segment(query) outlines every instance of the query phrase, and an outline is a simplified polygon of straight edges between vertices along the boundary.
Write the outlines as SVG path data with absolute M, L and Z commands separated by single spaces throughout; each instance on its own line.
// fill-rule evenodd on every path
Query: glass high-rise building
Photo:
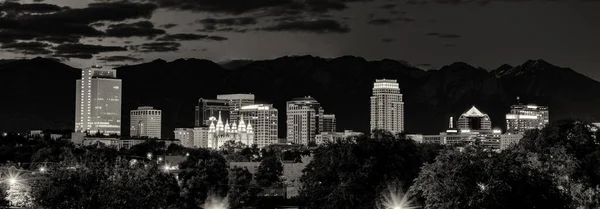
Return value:
M 255 104 L 253 105 L 244 106 L 240 108 L 235 110 L 235 114 L 243 118 L 246 124 L 250 124 L 253 126 L 254 136 L 254 143 L 258 145 L 259 148 L 272 144 L 278 143 L 278 110 L 274 108 L 272 104 Z
M 100 133 L 105 135 L 114 134 L 120 135 L 121 131 L 121 119 L 122 83 L 120 79 L 117 79 L 116 70 L 105 68 L 95 65 L 82 70 L 82 78 L 76 81 L 75 132 L 88 132 L 91 134 Z
M 323 131 L 324 127 L 323 119 L 324 111 L 319 102 L 309 96 L 308 97 L 296 98 L 287 102 L 286 114 L 287 118 L 287 141 L 308 146 L 313 142 L 314 143 L 316 135 Z
M 400 133 L 404 131 L 404 107 L 403 96 L 400 92 L 399 85 L 396 80 L 383 79 L 379 79 L 374 83 L 373 92 L 371 97 L 370 124 L 370 130 L 380 129 L 389 131 L 393 133 Z
M 512 133 L 523 133 L 528 130 L 537 129 L 541 129 L 545 127 L 549 122 L 549 111 L 548 107 L 544 106 L 540 106 L 532 104 L 526 105 L 519 104 L 511 106 L 511 110 L 506 116 L 507 128 L 507 132 Z
M 198 106 L 195 107 L 195 127 L 208 127 L 211 121 L 210 118 L 219 116 L 219 111 L 225 119 L 229 119 L 230 114 L 231 110 L 230 104 L 228 100 L 211 99 L 207 99 L 201 98 L 199 101 Z
M 230 109 L 230 113 L 229 111 L 228 117 L 225 117 L 224 120 L 235 121 L 239 121 L 239 116 L 235 114 L 238 113 L 234 110 L 241 108 L 241 107 L 255 104 L 255 96 L 252 94 L 224 94 L 220 95 L 217 95 L 217 100 L 226 101 L 228 102 Z
M 144 107 L 140 107 L 136 110 L 130 110 L 130 136 L 146 137 L 153 138 L 161 139 L 161 125 L 162 111 L 154 109 L 153 107 L 146 106 Z

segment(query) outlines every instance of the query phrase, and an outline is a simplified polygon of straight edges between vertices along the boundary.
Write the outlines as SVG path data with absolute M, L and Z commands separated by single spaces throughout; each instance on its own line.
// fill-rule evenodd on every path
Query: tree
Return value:
M 397 181 L 404 185 L 401 189 L 406 190 L 414 178 L 418 175 L 419 169 L 422 164 L 418 146 L 410 139 L 403 135 L 396 135 L 383 131 L 374 131 L 372 136 L 363 135 L 353 140 L 343 140 L 327 143 L 317 148 L 314 152 L 313 158 L 304 170 L 301 179 L 302 187 L 300 191 L 300 198 L 306 208 L 313 209 L 333 209 L 362 208 L 367 209 L 376 207 L 375 201 L 382 190 L 386 187 L 388 183 Z
M 9 202 L 6 198 L 8 197 L 7 188 L 8 190 L 7 185 L 0 185 L 0 208 L 4 208 L 9 206 Z
M 223 156 L 216 152 L 201 149 L 194 151 L 192 151 L 185 161 L 180 164 L 180 169 L 182 170 L 179 174 L 179 178 L 181 181 L 181 187 L 182 191 L 181 198 L 182 205 L 181 208 L 198 208 L 202 206 L 207 198 L 209 193 L 213 193 L 220 197 L 226 197 L 228 190 L 228 172 L 227 163 Z
M 274 156 L 270 156 L 263 159 L 260 164 L 257 170 L 256 175 L 256 180 L 258 185 L 262 187 L 269 187 L 280 184 L 281 182 L 280 180 L 283 175 L 283 164 L 278 158 Z
M 551 174 L 540 169 L 531 163 L 531 158 L 536 158 L 529 153 L 516 150 L 508 150 L 498 154 L 493 152 L 485 151 L 480 147 L 470 146 L 462 151 L 447 151 L 436 158 L 435 162 L 424 165 L 418 177 L 415 181 L 413 188 L 417 195 L 423 198 L 424 208 L 439 209 L 474 209 L 478 208 L 497 209 L 522 208 L 569 208 L 570 200 L 558 187 Z
M 128 161 L 119 161 L 108 165 L 112 163 L 84 163 L 74 168 L 68 168 L 72 165 L 65 164 L 50 168 L 48 173 L 32 181 L 32 195 L 36 208 L 56 209 L 63 208 L 153 208 L 166 208 L 175 204 L 179 197 L 179 188 L 174 176 L 160 170 L 155 166 L 146 167 L 140 164 L 132 164 Z
M 252 200 L 254 199 L 255 195 L 252 189 L 250 184 L 252 180 L 252 174 L 245 168 L 235 167 L 230 170 L 229 179 L 229 193 L 228 191 L 229 204 L 231 208 L 241 208 L 245 205 L 249 205 Z

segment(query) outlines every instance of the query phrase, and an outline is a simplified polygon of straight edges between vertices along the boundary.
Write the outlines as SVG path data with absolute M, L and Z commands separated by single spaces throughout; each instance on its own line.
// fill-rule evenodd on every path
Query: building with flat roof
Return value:
M 107 135 L 112 134 L 121 135 L 121 104 L 122 84 L 121 80 L 116 77 L 116 70 L 102 67 L 102 66 L 95 65 L 90 68 L 86 68 L 82 70 L 82 78 L 76 81 L 75 132 L 99 133 Z
M 287 131 L 287 141 L 308 146 L 315 141 L 315 136 L 324 129 L 323 125 L 324 125 L 323 119 L 324 111 L 319 102 L 308 95 L 307 97 L 297 98 L 287 102 L 286 111 L 287 121 L 286 119 Z
M 161 110 L 157 110 L 150 106 L 142 106 L 135 110 L 130 110 L 130 136 L 135 137 L 146 137 L 160 139 L 161 137 L 161 128 L 162 112 Z
M 243 118 L 246 124 L 251 124 L 253 128 L 254 136 L 254 143 L 260 148 L 268 145 L 273 144 L 278 142 L 278 110 L 274 108 L 272 104 L 256 104 L 252 105 L 244 106 L 240 108 L 235 110 L 235 114 Z
M 526 105 L 518 104 L 520 105 L 512 105 L 510 112 L 506 116 L 507 132 L 512 133 L 523 133 L 527 131 L 527 130 L 540 129 L 544 128 L 549 122 L 549 110 L 547 106 L 539 106 L 534 104 L 530 104 Z
M 231 109 L 229 100 L 210 99 L 200 98 L 199 101 L 198 106 L 195 107 L 195 127 L 209 126 L 211 121 L 210 120 L 211 117 L 217 117 L 220 111 L 224 118 L 229 118 Z

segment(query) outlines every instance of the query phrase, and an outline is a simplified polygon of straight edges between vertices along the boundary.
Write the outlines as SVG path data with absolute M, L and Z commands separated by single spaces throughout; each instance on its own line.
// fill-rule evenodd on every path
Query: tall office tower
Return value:
M 95 65 L 82 70 L 82 78 L 76 81 L 76 95 L 75 132 L 89 132 L 90 134 L 101 133 L 106 135 L 113 134 L 120 135 L 121 125 L 121 103 L 122 97 L 121 80 L 116 78 L 116 70 Z
M 174 130 L 174 134 L 175 138 L 176 139 L 180 140 L 182 146 L 185 147 L 191 148 L 194 147 L 194 129 L 190 128 L 177 128 Z
M 146 137 L 153 138 L 161 139 L 161 120 L 162 112 L 161 110 L 157 110 L 152 107 L 148 106 L 138 107 L 138 110 L 130 110 L 130 136 Z
M 236 111 L 235 110 L 240 108 L 244 106 L 251 105 L 255 104 L 255 96 L 252 94 L 225 94 L 221 95 L 217 95 L 217 100 L 228 101 L 230 108 L 230 112 L 229 117 L 225 117 L 224 119 L 226 120 L 233 121 L 239 121 L 239 116 L 236 115 Z
M 308 145 L 315 140 L 315 136 L 323 130 L 323 119 L 324 111 L 319 102 L 309 96 L 307 97 L 299 98 L 295 98 L 291 101 L 287 101 L 286 117 L 287 115 L 287 141 L 292 142 L 297 144 Z
M 492 129 L 491 124 L 491 120 L 487 114 L 483 113 L 480 111 L 474 106 L 472 108 L 462 114 L 459 118 L 457 122 L 458 128 L 462 130 L 490 130 Z
M 254 139 L 254 143 L 257 144 L 259 148 L 278 142 L 278 110 L 274 108 L 272 104 L 257 104 L 245 106 L 235 110 L 235 114 L 240 116 L 240 118 L 242 117 L 246 124 L 251 124 L 253 127 Z
M 336 127 L 336 121 L 335 114 L 324 114 L 323 117 L 323 130 L 320 132 L 336 132 L 337 128 Z
M 507 133 L 523 133 L 528 130 L 537 129 L 541 129 L 545 127 L 549 122 L 549 111 L 548 107 L 544 106 L 538 106 L 533 104 L 525 105 L 520 104 L 516 105 L 512 105 L 510 112 L 506 115 L 507 129 Z
M 209 127 L 195 127 L 193 130 L 193 143 L 195 148 L 207 148 L 208 146 L 208 141 Z
M 219 116 L 218 115 L 220 111 L 223 118 L 229 119 L 231 109 L 230 106 L 229 101 L 225 100 L 208 99 L 200 98 L 198 106 L 194 109 L 196 110 L 195 119 L 195 127 L 208 127 L 210 124 L 210 118 Z
M 403 96 L 400 92 L 399 85 L 396 80 L 379 79 L 374 83 L 373 92 L 371 99 L 370 124 L 370 130 L 381 129 L 389 131 L 393 133 L 400 133 L 404 131 L 404 107 Z

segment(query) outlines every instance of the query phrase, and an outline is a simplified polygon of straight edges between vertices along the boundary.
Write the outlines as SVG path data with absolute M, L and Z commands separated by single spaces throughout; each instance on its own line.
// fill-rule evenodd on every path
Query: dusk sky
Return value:
M 336 57 L 346 55 L 360 56 L 370 60 L 389 59 L 403 60 L 423 69 L 434 69 L 459 61 L 493 70 L 502 64 L 518 65 L 529 59 L 542 59 L 557 65 L 571 68 L 600 81 L 600 0 L 569 1 L 485 0 L 211 0 L 143 0 L 137 1 L 99 0 L 23 0 L 0 3 L 0 59 L 31 58 L 39 56 L 57 58 L 74 67 L 82 68 L 93 64 L 119 65 L 145 62 L 160 58 L 169 61 L 180 58 L 194 58 L 209 59 L 216 62 L 239 59 L 269 59 L 289 55 L 309 55 L 325 57 Z

